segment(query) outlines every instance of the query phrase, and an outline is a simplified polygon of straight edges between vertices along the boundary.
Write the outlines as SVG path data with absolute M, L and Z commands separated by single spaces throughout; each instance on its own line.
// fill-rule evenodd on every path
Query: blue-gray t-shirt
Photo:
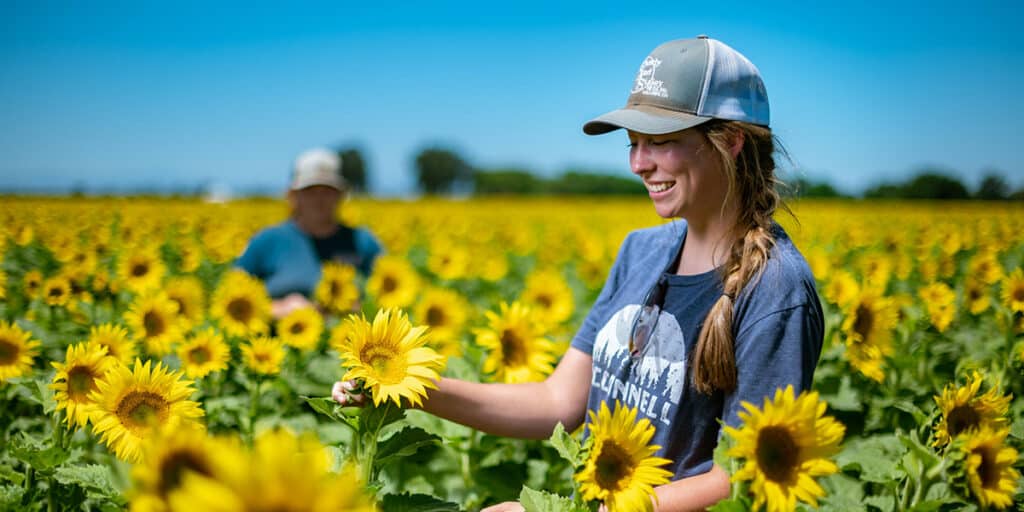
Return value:
M 717 270 L 698 275 L 664 275 L 667 285 L 664 305 L 651 340 L 640 357 L 630 357 L 628 341 L 635 317 L 646 295 L 678 254 L 687 233 L 685 220 L 632 232 L 623 243 L 603 289 L 571 344 L 594 358 L 588 410 L 596 411 L 603 400 L 612 409 L 616 400 L 639 409 L 638 419 L 646 417 L 657 430 L 651 442 L 662 447 L 655 455 L 671 460 L 675 480 L 709 471 L 720 430 L 719 418 L 732 427 L 741 424 L 738 416 L 743 400 L 759 406 L 779 388 L 792 384 L 797 393 L 810 387 L 823 342 L 823 318 L 814 279 L 806 262 L 781 227 L 773 226 L 775 243 L 763 272 L 742 290 L 734 305 L 733 330 L 738 383 L 734 392 L 702 394 L 694 387 L 689 366 L 704 318 L 722 292 L 721 277 Z

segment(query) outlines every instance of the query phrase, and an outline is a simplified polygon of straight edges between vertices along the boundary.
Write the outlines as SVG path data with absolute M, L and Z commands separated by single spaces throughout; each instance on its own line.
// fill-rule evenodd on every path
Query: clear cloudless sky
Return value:
M 789 149 L 795 166 L 787 175 L 827 181 L 851 194 L 884 180 L 902 180 L 925 166 L 945 168 L 973 188 L 990 169 L 1003 174 L 1014 189 L 1024 187 L 1021 128 L 1024 117 L 1024 41 L 1019 2 L 622 2 L 349 2 L 60 2 L 16 0 L 0 2 L 0 190 L 47 191 L 191 187 L 215 183 L 238 190 L 283 191 L 293 157 L 308 147 L 358 144 L 367 160 L 372 192 L 396 196 L 414 191 L 414 154 L 432 144 L 457 149 L 472 164 L 481 168 L 522 167 L 550 177 L 572 167 L 628 175 L 625 134 L 585 137 L 580 126 L 589 118 L 623 105 L 637 68 L 649 51 L 663 41 L 706 34 L 739 50 L 761 69 L 771 101 L 772 127 Z

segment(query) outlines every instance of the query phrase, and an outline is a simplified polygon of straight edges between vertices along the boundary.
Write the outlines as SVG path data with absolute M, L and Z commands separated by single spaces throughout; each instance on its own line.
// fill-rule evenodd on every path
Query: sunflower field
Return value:
M 501 501 L 520 500 L 527 510 L 649 510 L 651 488 L 669 479 L 648 442 L 651 426 L 619 403 L 591 412 L 591 436 L 558 428 L 547 441 L 527 441 L 492 436 L 429 415 L 415 408 L 440 374 L 483 383 L 540 381 L 551 372 L 598 293 L 627 232 L 661 222 L 646 199 L 499 199 L 391 201 L 360 199 L 343 204 L 339 216 L 346 224 L 367 226 L 387 249 L 367 278 L 343 264 L 326 264 L 314 298 L 317 305 L 274 320 L 263 283 L 231 265 L 255 232 L 288 216 L 283 201 L 253 199 L 217 204 L 184 199 L 4 197 L 0 219 L 0 510 L 295 510 L 471 511 Z M 1024 208 L 1010 203 L 803 201 L 777 216 L 813 268 L 826 318 L 825 342 L 811 392 L 778 391 L 760 403 L 744 404 L 742 428 L 726 428 L 715 460 L 732 475 L 732 495 L 714 510 L 795 510 L 867 511 L 1020 509 L 1024 502 L 1019 452 L 1024 436 Z M 333 382 L 355 379 L 369 398 L 365 407 L 341 407 L 329 398 Z

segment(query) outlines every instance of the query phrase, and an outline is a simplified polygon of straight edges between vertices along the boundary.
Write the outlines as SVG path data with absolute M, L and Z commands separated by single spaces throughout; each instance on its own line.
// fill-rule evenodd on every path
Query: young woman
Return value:
M 583 132 L 594 135 L 625 128 L 629 141 L 629 161 L 633 172 L 643 180 L 659 216 L 683 220 L 631 233 L 625 240 L 602 291 L 554 373 L 544 382 L 528 384 L 481 384 L 443 378 L 424 404 L 425 411 L 493 434 L 546 439 L 559 421 L 570 431 L 586 420 L 586 411 L 617 400 L 635 408 L 657 428 L 653 443 L 663 447 L 656 455 L 672 460 L 673 481 L 656 489 L 659 511 L 703 509 L 729 495 L 728 475 L 711 460 L 720 432 L 719 420 L 737 427 L 741 401 L 759 404 L 778 388 L 792 384 L 797 391 L 810 387 L 823 339 L 823 318 L 812 274 L 802 256 L 772 217 L 778 205 L 767 97 L 758 71 L 746 58 L 721 42 L 703 37 L 662 43 L 642 62 L 626 106 L 585 123 Z M 348 383 L 337 383 L 333 392 L 337 400 L 348 403 Z M 501 503 L 485 510 L 489 512 L 524 510 L 518 503 Z

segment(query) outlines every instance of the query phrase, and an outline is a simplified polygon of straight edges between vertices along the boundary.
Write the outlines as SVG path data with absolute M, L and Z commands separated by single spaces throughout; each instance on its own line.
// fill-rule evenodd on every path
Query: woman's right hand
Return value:
M 363 406 L 365 403 L 363 393 L 352 393 L 356 389 L 357 383 L 353 380 L 335 382 L 332 388 L 331 397 L 338 403 L 343 406 Z

